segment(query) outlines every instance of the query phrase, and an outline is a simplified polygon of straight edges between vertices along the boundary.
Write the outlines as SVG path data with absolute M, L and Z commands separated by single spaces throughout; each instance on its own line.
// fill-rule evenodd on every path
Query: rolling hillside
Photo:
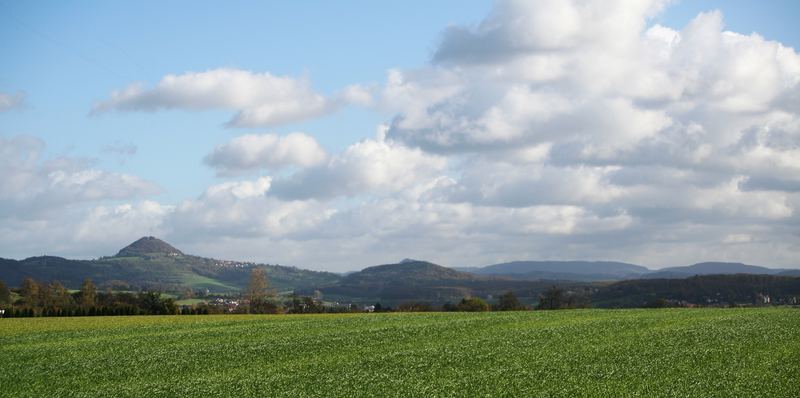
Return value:
M 647 274 L 650 270 L 642 266 L 627 263 L 603 261 L 515 261 L 506 263 L 497 264 L 479 268 L 459 268 L 459 270 L 481 275 L 503 276 L 516 279 L 535 280 L 539 279 L 560 280 L 589 281 L 614 280 L 632 278 Z
M 538 297 L 539 293 L 551 286 L 553 281 L 516 280 L 502 277 L 477 275 L 452 269 L 424 261 L 407 260 L 400 263 L 375 266 L 345 276 L 338 283 L 323 287 L 321 291 L 328 296 L 353 298 L 359 300 L 379 300 L 384 303 L 395 304 L 407 301 L 420 301 L 436 304 L 455 302 L 467 296 L 493 297 L 510 290 L 515 292 L 523 301 L 534 302 Z M 567 285 L 584 286 L 584 284 L 572 282 Z
M 789 276 L 741 274 L 723 275 L 718 274 L 693 276 L 688 278 L 650 279 L 626 280 L 600 287 L 592 296 L 593 305 L 597 307 L 638 307 L 650 305 L 659 300 L 667 300 L 675 302 L 685 302 L 697 305 L 716 305 L 721 306 L 743 304 L 765 304 L 763 300 L 764 296 L 769 296 L 769 304 L 797 304 L 800 297 L 800 278 Z M 758 303 L 759 296 L 763 302 Z
M 477 275 L 500 276 L 514 279 L 527 280 L 565 280 L 591 282 L 636 279 L 663 279 L 686 278 L 698 275 L 749 274 L 758 275 L 800 275 L 800 270 L 780 269 L 739 263 L 721 262 L 705 262 L 687 266 L 671 267 L 654 270 L 641 266 L 627 263 L 604 261 L 516 261 L 482 267 L 468 268 L 453 268 L 460 271 Z
M 91 278 L 99 285 L 108 287 L 156 289 L 166 291 L 179 291 L 188 287 L 195 289 L 207 289 L 213 292 L 235 292 L 241 290 L 247 282 L 252 267 L 264 268 L 272 286 L 281 290 L 310 288 L 336 282 L 341 276 L 332 273 L 312 271 L 291 267 L 212 259 L 185 254 L 165 242 L 153 237 L 144 237 L 120 250 L 115 256 L 89 260 L 72 260 L 51 256 L 33 257 L 22 260 L 0 259 L 0 279 L 12 286 L 18 286 L 24 278 L 30 277 L 40 281 L 59 281 L 69 288 L 78 288 L 85 278 Z
M 688 266 L 664 268 L 650 273 L 645 276 L 648 278 L 684 278 L 696 275 L 734 274 L 775 275 L 789 270 L 781 269 L 777 269 L 739 263 L 721 262 L 705 262 Z
M 178 292 L 187 288 L 208 290 L 217 293 L 232 293 L 240 291 L 247 284 L 252 267 L 265 269 L 271 285 L 281 291 L 291 290 L 310 295 L 318 289 L 330 300 L 370 302 L 379 301 L 390 305 L 414 300 L 436 304 L 455 302 L 466 296 L 477 296 L 490 299 L 510 290 L 527 303 L 536 303 L 541 292 L 554 285 L 589 294 L 600 289 L 599 300 L 608 301 L 612 292 L 619 297 L 629 297 L 614 305 L 641 304 L 656 297 L 681 300 L 680 296 L 667 294 L 663 289 L 684 290 L 685 284 L 669 280 L 690 278 L 696 275 L 745 274 L 797 276 L 797 270 L 783 270 L 736 263 L 701 263 L 685 267 L 674 267 L 653 271 L 637 265 L 619 262 L 561 261 L 519 261 L 492 265 L 487 267 L 454 269 L 423 261 L 406 259 L 398 263 L 375 266 L 344 275 L 306 270 L 292 267 L 213 259 L 186 254 L 162 240 L 152 237 L 144 237 L 119 250 L 116 255 L 92 260 L 73 260 L 51 256 L 32 257 L 22 260 L 0 259 L 0 280 L 11 286 L 19 286 L 24 278 L 30 277 L 42 282 L 59 281 L 69 288 L 78 288 L 84 279 L 90 278 L 103 288 L 109 287 L 116 290 L 145 289 Z M 610 281 L 638 281 L 644 282 L 618 285 L 608 288 Z M 743 290 L 752 296 L 757 286 L 749 286 Z

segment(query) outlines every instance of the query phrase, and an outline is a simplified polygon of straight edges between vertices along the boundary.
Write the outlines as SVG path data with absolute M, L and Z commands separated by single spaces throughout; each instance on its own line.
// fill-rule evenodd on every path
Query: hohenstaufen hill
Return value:
M 120 250 L 116 255 L 92 260 L 73 260 L 51 256 L 32 257 L 22 260 L 0 259 L 0 279 L 11 286 L 18 286 L 24 278 L 30 277 L 40 281 L 58 281 L 70 288 L 78 288 L 85 278 L 90 278 L 100 285 L 117 289 L 155 289 L 165 291 L 181 291 L 186 288 L 197 289 L 207 289 L 214 292 L 238 292 L 246 285 L 252 268 L 259 267 L 265 270 L 272 286 L 280 290 L 311 289 L 336 282 L 340 278 L 339 274 L 306 270 L 293 267 L 207 258 L 185 254 L 171 245 L 155 237 L 143 237 Z
M 183 253 L 169 244 L 157 238 L 150 236 L 146 237 L 143 237 L 120 250 L 115 257 L 128 257 L 145 255 L 150 254 L 162 254 L 176 256 L 183 255 Z

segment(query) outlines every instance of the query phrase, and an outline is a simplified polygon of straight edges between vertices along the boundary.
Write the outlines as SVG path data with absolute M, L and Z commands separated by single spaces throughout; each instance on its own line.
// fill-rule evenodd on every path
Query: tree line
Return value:
M 320 292 L 315 297 L 298 295 L 293 293 L 286 299 L 281 299 L 270 286 L 264 271 L 258 268 L 251 271 L 249 283 L 240 298 L 226 302 L 179 306 L 173 297 L 165 297 L 158 291 L 128 292 L 100 291 L 91 279 L 85 279 L 79 291 L 70 291 L 59 282 L 42 283 L 30 278 L 25 279 L 20 287 L 13 290 L 17 297 L 12 297 L 12 291 L 0 280 L 0 308 L 6 309 L 4 317 L 74 316 L 143 315 L 186 315 L 228 313 L 273 314 L 283 313 L 294 314 L 352 312 L 393 312 L 458 311 L 462 312 L 511 311 L 538 309 L 584 308 L 589 306 L 588 296 L 573 293 L 554 286 L 540 295 L 538 306 L 532 307 L 521 303 L 512 290 L 498 297 L 497 303 L 491 304 L 478 297 L 465 297 L 459 302 L 437 306 L 424 302 L 403 302 L 395 308 L 382 306 L 380 302 L 364 307 L 353 304 L 332 306 L 322 302 Z
M 534 307 L 527 306 L 520 302 L 512 290 L 500 295 L 496 304 L 492 305 L 478 297 L 464 297 L 459 303 L 446 303 L 440 307 L 424 302 L 408 302 L 400 304 L 396 309 L 382 306 L 378 301 L 366 311 L 383 312 L 399 311 L 404 312 L 448 311 L 469 312 L 500 311 L 515 311 L 535 309 L 544 310 L 579 308 L 589 308 L 590 300 L 587 294 L 565 290 L 556 286 L 552 286 L 540 295 L 538 305 Z M 326 306 L 318 299 L 306 296 L 302 296 L 292 293 L 289 299 L 281 305 L 274 290 L 269 288 L 269 284 L 266 276 L 261 269 L 253 269 L 245 296 L 248 301 L 246 309 L 247 313 L 312 313 L 335 312 L 361 312 L 365 310 L 356 306 L 336 307 Z
M 60 282 L 40 283 L 31 278 L 26 278 L 15 292 L 19 298 L 12 299 L 11 291 L 4 283 L 0 281 L 0 307 L 5 309 L 4 317 L 72 316 L 138 315 L 167 315 L 180 313 L 174 299 L 162 297 L 161 292 L 147 291 L 135 293 L 131 292 L 125 292 L 99 291 L 91 279 L 84 280 L 80 290 L 72 292 L 65 288 Z
M 396 311 L 407 312 L 425 312 L 429 311 L 462 312 L 507 311 L 543 310 L 589 308 L 590 300 L 588 295 L 563 289 L 557 286 L 553 286 L 540 294 L 538 305 L 532 306 L 523 304 L 511 290 L 499 296 L 496 303 L 491 304 L 478 297 L 466 297 L 456 303 L 447 302 L 441 306 L 437 306 L 424 302 L 407 302 L 399 305 Z

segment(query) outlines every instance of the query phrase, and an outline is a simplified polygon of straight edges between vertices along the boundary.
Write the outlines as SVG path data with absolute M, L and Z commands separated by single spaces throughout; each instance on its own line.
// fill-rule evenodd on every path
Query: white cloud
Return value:
M 200 237 L 212 239 L 230 237 L 246 238 L 250 237 L 273 238 L 280 238 L 315 227 L 333 214 L 333 210 L 314 200 L 296 200 L 284 201 L 265 195 L 270 190 L 271 180 L 265 176 L 253 181 L 238 181 L 225 183 L 209 187 L 198 199 L 185 201 L 176 206 L 175 211 L 171 213 L 166 221 L 170 229 L 169 233 L 180 237 L 185 240 L 191 240 Z
M 456 202 L 466 202 L 505 207 L 525 207 L 535 205 L 586 205 L 610 203 L 626 194 L 625 188 L 612 183 L 609 177 L 619 168 L 611 167 L 556 167 L 546 164 L 507 162 L 498 162 L 491 159 L 480 160 L 472 158 L 464 167 L 460 178 L 452 185 L 439 187 L 436 194 L 445 200 Z
M 21 92 L 17 92 L 16 94 L 12 94 L 0 92 L 0 112 L 18 108 L 23 106 L 26 97 L 25 93 Z
M 211 186 L 207 189 L 204 197 L 216 197 L 230 195 L 238 199 L 244 199 L 262 196 L 268 191 L 271 185 L 271 177 L 260 177 L 253 181 L 237 181 L 227 182 Z
M 365 107 L 372 106 L 374 102 L 373 93 L 374 88 L 361 85 L 352 85 L 345 88 L 341 95 L 342 99 L 347 103 L 359 105 Z
M 106 252 L 119 245 L 120 239 L 126 240 L 138 235 L 155 232 L 165 212 L 156 210 L 162 207 L 154 202 L 146 201 L 134 206 L 111 204 L 120 201 L 125 201 L 157 194 L 161 189 L 155 184 L 132 175 L 116 173 L 95 168 L 91 160 L 67 156 L 49 157 L 45 155 L 45 141 L 29 136 L 0 137 L 0 251 L 3 257 L 21 257 L 46 254 L 92 257 L 102 254 L 114 254 Z
M 365 139 L 350 146 L 342 153 L 332 157 L 326 163 L 299 171 L 287 177 L 276 179 L 273 183 L 272 194 L 282 198 L 331 198 L 339 196 L 353 196 L 361 194 L 380 195 L 398 193 L 412 189 L 418 184 L 427 182 L 441 175 L 446 167 L 446 161 L 443 157 L 427 154 L 418 149 L 408 147 L 390 140 Z
M 519 0 L 498 2 L 490 15 L 481 22 L 476 29 L 454 26 L 445 31 L 444 38 L 434 56 L 435 62 L 462 64 L 467 63 L 499 63 L 519 54 L 571 49 L 591 44 L 613 49 L 630 45 L 630 41 L 645 25 L 648 18 L 654 16 L 667 1 L 589 1 Z
M 223 145 L 216 146 L 213 152 L 205 157 L 204 162 L 213 167 L 222 175 L 230 175 L 253 170 L 264 169 L 276 170 L 288 166 L 309 167 L 323 162 L 326 158 L 326 153 L 313 137 L 302 133 L 292 133 L 283 137 L 273 134 L 251 134 L 238 137 Z
M 753 34 L 748 36 L 724 31 L 720 12 L 701 14 L 680 32 L 658 25 L 647 27 L 648 20 L 662 7 L 662 2 L 594 2 L 500 1 L 492 14 L 476 28 L 451 27 L 436 55 L 437 67 L 413 72 L 393 71 L 387 80 L 383 98 L 399 112 L 387 136 L 436 152 L 482 151 L 487 147 L 516 147 L 550 142 L 557 146 L 579 146 L 584 156 L 615 157 L 650 140 L 662 140 L 675 126 L 698 126 L 706 132 L 704 140 L 713 155 L 736 142 L 744 130 L 763 125 L 773 110 L 797 113 L 786 104 L 794 104 L 800 90 L 800 57 L 791 49 Z
M 256 73 L 240 69 L 223 68 L 199 72 L 188 72 L 178 75 L 166 75 L 153 88 L 147 88 L 141 83 L 133 84 L 124 89 L 112 92 L 111 98 L 97 103 L 92 110 L 93 115 L 113 110 L 124 111 L 154 111 L 168 109 L 180 109 L 194 111 L 225 109 L 237 111 L 227 125 L 234 127 L 265 127 L 311 119 L 327 114 L 350 102 L 358 104 L 368 102 L 368 93 L 357 86 L 350 87 L 341 95 L 331 99 L 314 91 L 308 79 L 273 75 L 269 73 Z
M 99 206 L 92 209 L 76 228 L 75 241 L 91 242 L 113 248 L 121 242 L 131 242 L 145 235 L 161 236 L 164 231 L 161 224 L 165 216 L 172 210 L 170 206 L 165 206 L 153 201 L 146 200 L 139 203 L 133 204 L 128 203 L 115 206 Z
M 773 231 L 786 259 L 791 239 L 786 229 L 798 219 L 800 116 L 800 56 L 792 49 L 754 34 L 746 35 L 725 31 L 722 15 L 716 11 L 700 14 L 680 31 L 649 23 L 666 2 L 582 1 L 500 1 L 489 16 L 475 27 L 454 26 L 447 30 L 429 68 L 390 72 L 381 95 L 382 105 L 396 112 L 386 137 L 446 157 L 455 170 L 427 194 L 427 200 L 499 209 L 562 206 L 600 217 L 623 217 L 611 245 L 630 257 L 649 249 L 663 254 L 667 245 L 695 249 L 703 242 L 711 247 L 725 242 L 726 227 L 757 231 L 760 237 Z M 601 253 L 602 244 L 609 242 L 601 235 L 580 244 L 580 253 Z M 773 256 L 760 239 L 752 238 L 753 251 L 746 258 Z M 556 247 L 567 248 L 577 239 L 572 233 L 555 242 Z M 687 249 L 682 257 L 700 260 Z M 565 222 L 555 230 L 571 231 Z M 696 230 L 710 234 L 699 239 Z M 678 258 L 679 249 L 667 258 Z
M 107 200 L 122 200 L 159 193 L 159 186 L 132 175 L 115 173 L 93 168 L 91 160 L 69 157 L 44 158 L 45 143 L 37 138 L 26 136 L 16 136 L 9 138 L 0 137 L 0 214 L 11 215 L 18 217 L 34 217 L 39 213 L 55 212 L 74 204 Z

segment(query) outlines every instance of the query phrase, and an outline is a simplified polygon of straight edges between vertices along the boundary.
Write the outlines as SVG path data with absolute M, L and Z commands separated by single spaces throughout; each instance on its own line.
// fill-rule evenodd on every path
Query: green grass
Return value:
M 181 306 L 185 305 L 189 306 L 207 302 L 207 300 L 201 299 L 181 299 L 183 300 L 178 300 L 177 299 L 176 304 Z
M 198 396 L 345 396 L 565 396 L 639 396 L 800 397 L 800 310 L 787 308 L 761 309 L 586 310 L 541 312 L 324 315 L 292 316 L 202 316 L 0 319 L 0 396 Z

